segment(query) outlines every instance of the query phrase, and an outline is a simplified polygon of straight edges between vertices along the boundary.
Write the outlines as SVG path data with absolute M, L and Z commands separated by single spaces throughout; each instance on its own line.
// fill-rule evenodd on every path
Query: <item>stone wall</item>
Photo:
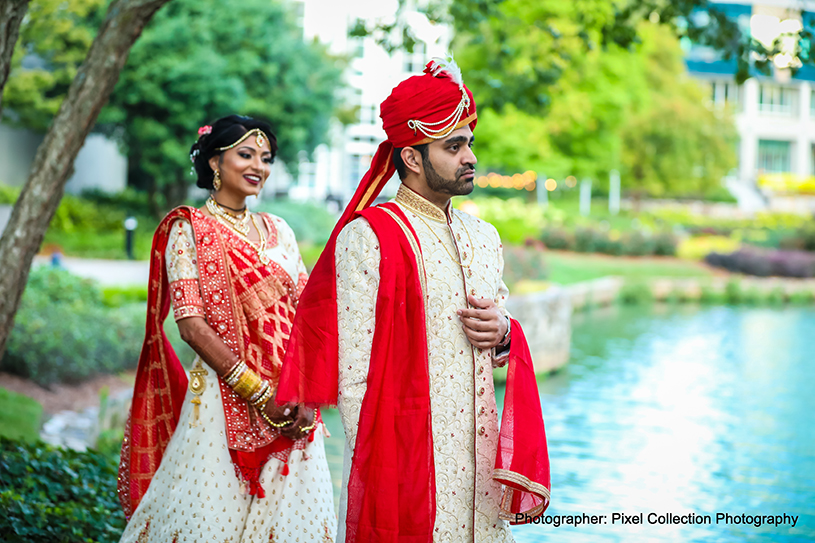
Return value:
M 553 286 L 544 291 L 518 296 L 510 295 L 506 305 L 513 317 L 521 323 L 533 358 L 536 374 L 546 374 L 561 368 L 568 362 L 571 338 L 572 298 L 570 292 L 563 287 Z

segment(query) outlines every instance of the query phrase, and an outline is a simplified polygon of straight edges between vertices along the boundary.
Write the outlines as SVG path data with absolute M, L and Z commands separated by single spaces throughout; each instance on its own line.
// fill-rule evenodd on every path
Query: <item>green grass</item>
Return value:
M 12 439 L 20 439 L 28 441 L 34 441 L 38 439 L 43 410 L 42 405 L 29 397 L 12 392 L 0 387 L 0 436 Z
M 549 274 L 550 281 L 562 284 L 570 284 L 599 278 L 612 275 L 622 276 L 628 279 L 645 279 L 659 277 L 709 277 L 713 275 L 711 271 L 699 264 L 670 258 L 618 258 L 591 254 L 548 251 L 545 258 Z

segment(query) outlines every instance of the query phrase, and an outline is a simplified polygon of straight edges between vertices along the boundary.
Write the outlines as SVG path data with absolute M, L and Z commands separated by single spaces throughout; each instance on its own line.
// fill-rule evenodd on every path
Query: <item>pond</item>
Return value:
M 547 430 L 552 473 L 552 503 L 546 515 L 606 515 L 606 524 L 575 526 L 533 525 L 513 528 L 517 541 L 620 542 L 790 542 L 815 541 L 815 357 L 815 310 L 712 307 L 655 308 L 612 308 L 575 317 L 571 362 L 561 372 L 539 383 Z M 717 523 L 717 513 L 738 515 L 797 515 L 797 526 Z M 336 411 L 325 414 L 334 438 L 327 441 L 329 458 L 337 489 L 341 472 L 343 435 Z M 710 515 L 711 524 L 648 524 L 648 514 Z M 643 513 L 643 525 L 611 523 L 614 512 L 628 515 L 635 520 Z

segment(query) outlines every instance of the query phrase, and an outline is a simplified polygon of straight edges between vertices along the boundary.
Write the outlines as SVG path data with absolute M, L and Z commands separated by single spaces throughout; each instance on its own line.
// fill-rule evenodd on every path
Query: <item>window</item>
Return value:
M 714 104 L 721 106 L 722 105 L 737 106 L 739 102 L 740 88 L 735 82 L 729 81 L 720 81 L 712 83 L 713 91 L 713 96 L 712 96 Z
M 425 43 L 418 41 L 414 44 L 413 53 L 404 52 L 405 58 L 404 71 L 408 73 L 418 73 L 422 71 L 428 59 L 425 59 L 426 53 Z
M 759 140 L 757 169 L 763 173 L 782 173 L 791 171 L 791 142 L 787 141 Z
M 767 113 L 790 115 L 793 113 L 793 101 L 794 93 L 793 89 L 786 88 L 774 85 L 761 85 L 759 89 L 759 111 Z
M 359 122 L 362 124 L 378 124 L 377 111 L 377 105 L 361 105 L 359 113 Z

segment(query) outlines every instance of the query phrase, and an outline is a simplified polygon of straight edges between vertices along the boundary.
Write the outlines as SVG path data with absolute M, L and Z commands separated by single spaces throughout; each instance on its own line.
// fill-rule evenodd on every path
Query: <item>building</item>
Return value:
M 740 200 L 749 200 L 753 192 L 753 207 L 761 206 L 793 211 L 811 211 L 815 209 L 809 199 L 798 197 L 798 193 L 815 179 L 815 102 L 813 95 L 815 67 L 803 66 L 793 75 L 789 69 L 790 57 L 776 58 L 773 77 L 756 73 L 741 86 L 734 82 L 735 62 L 723 61 L 718 53 L 704 47 L 692 46 L 685 52 L 689 73 L 709 87 L 712 104 L 733 109 L 740 139 L 738 152 L 739 160 L 738 173 L 727 185 Z M 753 2 L 742 2 L 719 1 L 710 5 L 737 21 L 743 32 L 750 32 L 753 37 L 765 43 L 771 43 L 780 33 L 795 32 L 815 14 L 815 2 L 795 0 L 764 0 Z
M 293 199 L 326 202 L 337 211 L 349 200 L 369 166 L 379 144 L 386 139 L 379 115 L 379 105 L 397 84 L 411 75 L 420 74 L 429 58 L 446 55 L 451 38 L 449 29 L 430 23 L 424 15 L 408 10 L 400 16 L 400 23 L 410 26 L 419 40 L 412 54 L 402 51 L 389 53 L 372 38 L 349 38 L 349 32 L 358 19 L 371 20 L 393 20 L 398 7 L 395 1 L 362 0 L 353 2 L 336 2 L 332 0 L 297 0 L 296 5 L 301 18 L 305 40 L 316 39 L 327 45 L 332 54 L 349 59 L 345 77 L 346 88 L 341 98 L 344 110 L 355 113 L 356 120 L 347 125 L 333 119 L 328 143 L 317 147 L 311 161 L 304 156 L 299 165 L 299 173 L 296 183 L 282 167 L 275 168 L 264 192 L 287 195 Z M 398 185 L 392 182 L 383 190 L 383 195 L 394 195 Z

